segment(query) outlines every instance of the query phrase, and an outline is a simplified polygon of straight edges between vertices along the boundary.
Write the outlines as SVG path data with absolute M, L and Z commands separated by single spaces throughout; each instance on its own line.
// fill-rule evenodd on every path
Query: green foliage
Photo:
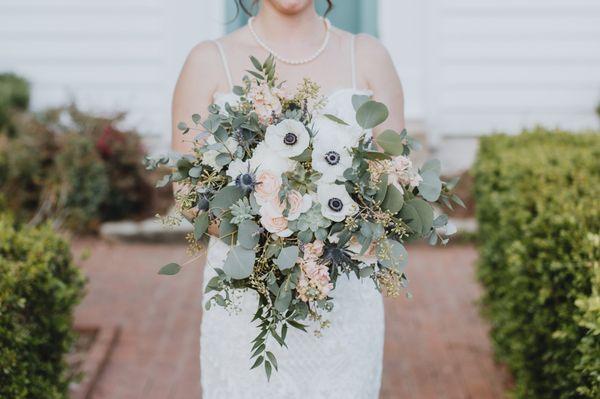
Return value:
M 0 74 L 0 132 L 7 129 L 9 133 L 12 131 L 12 127 L 10 123 L 10 114 L 15 111 L 23 111 L 28 108 L 30 97 L 30 87 L 28 82 L 23 78 L 11 73 Z
M 485 287 L 484 308 L 492 323 L 492 337 L 498 357 L 508 364 L 516 379 L 515 396 L 519 398 L 596 399 L 600 396 L 600 147 L 600 137 L 597 133 L 575 135 L 564 132 L 551 132 L 540 128 L 516 137 L 499 135 L 483 138 L 474 170 L 478 220 L 480 228 L 481 254 L 479 265 L 479 276 Z
M 39 228 L 20 228 L 15 226 L 11 218 L 5 215 L 0 216 L 0 397 L 15 399 L 66 399 L 70 379 L 64 357 L 71 347 L 73 340 L 72 324 L 74 307 L 83 296 L 84 280 L 80 271 L 73 263 L 68 244 L 47 226 Z

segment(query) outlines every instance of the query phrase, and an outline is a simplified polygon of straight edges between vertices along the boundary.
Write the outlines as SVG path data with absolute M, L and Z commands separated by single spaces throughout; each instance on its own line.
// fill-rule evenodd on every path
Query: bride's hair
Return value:
M 239 14 L 240 10 L 242 11 L 249 16 L 253 15 L 252 14 L 249 9 L 244 0 L 234 0 L 236 5 L 237 10 L 236 11 L 236 15 L 234 19 L 237 18 L 238 14 Z M 325 17 L 333 8 L 333 0 L 326 0 L 327 2 L 327 8 L 324 14 Z M 255 6 L 258 2 L 258 0 L 252 0 L 252 3 L 250 7 L 251 7 Z

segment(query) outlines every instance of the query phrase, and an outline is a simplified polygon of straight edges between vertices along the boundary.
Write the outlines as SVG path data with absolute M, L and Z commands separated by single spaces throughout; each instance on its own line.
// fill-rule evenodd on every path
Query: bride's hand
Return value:
M 219 222 L 216 220 L 215 220 L 211 222 L 208 228 L 208 234 L 209 234 L 214 237 L 219 238 Z

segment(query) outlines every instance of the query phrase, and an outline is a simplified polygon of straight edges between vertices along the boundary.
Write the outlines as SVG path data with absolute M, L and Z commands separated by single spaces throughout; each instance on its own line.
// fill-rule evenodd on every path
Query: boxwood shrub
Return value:
M 67 399 L 67 391 L 70 378 L 64 358 L 65 353 L 70 349 L 73 342 L 72 324 L 74 306 L 83 298 L 84 280 L 79 270 L 73 263 L 68 244 L 47 226 L 37 228 L 17 227 L 10 216 L 0 215 L 0 398 L 23 399 Z
M 507 364 L 515 377 L 515 398 L 585 398 L 600 399 L 600 134 L 575 134 L 538 128 L 516 136 L 495 135 L 482 139 L 474 170 L 478 220 L 481 240 L 478 273 L 485 288 L 483 308 L 492 325 L 491 334 L 498 358 Z

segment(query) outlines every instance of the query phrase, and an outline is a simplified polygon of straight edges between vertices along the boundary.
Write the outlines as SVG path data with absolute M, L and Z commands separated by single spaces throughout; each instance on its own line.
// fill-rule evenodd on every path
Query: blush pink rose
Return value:
M 279 192 L 281 188 L 282 182 L 281 176 L 275 173 L 268 170 L 260 171 L 256 177 L 258 183 L 255 189 L 254 194 L 257 201 L 260 205 L 270 202 L 276 202 L 277 197 Z

